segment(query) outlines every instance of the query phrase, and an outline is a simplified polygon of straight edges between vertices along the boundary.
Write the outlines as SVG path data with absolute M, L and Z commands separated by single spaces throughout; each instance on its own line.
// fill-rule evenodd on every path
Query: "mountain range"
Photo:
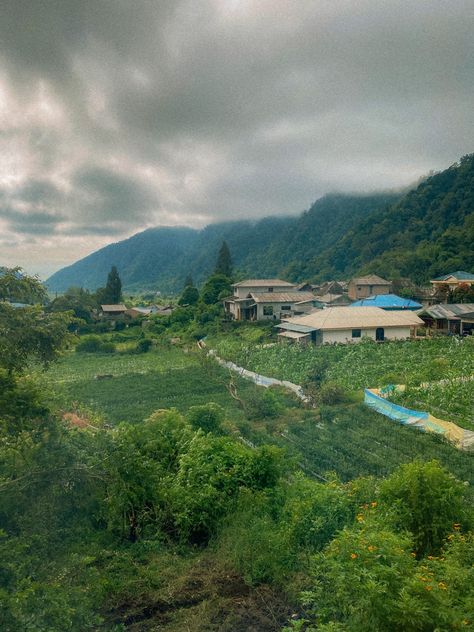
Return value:
M 212 272 L 219 248 L 224 240 L 228 243 L 237 277 L 281 277 L 295 281 L 319 281 L 372 272 L 391 278 L 407 277 L 421 283 L 441 274 L 457 269 L 471 270 L 474 266 L 474 154 L 470 154 L 443 171 L 424 180 L 415 188 L 404 193 L 329 194 L 316 201 L 311 208 L 298 216 L 284 217 L 269 217 L 256 221 L 246 220 L 211 224 L 200 230 L 184 227 L 159 227 L 146 230 L 127 239 L 107 246 L 56 272 L 46 281 L 50 291 L 63 291 L 73 285 L 93 290 L 103 285 L 112 265 L 117 266 L 124 287 L 128 290 L 160 290 L 165 293 L 180 292 L 189 273 L 198 285 Z

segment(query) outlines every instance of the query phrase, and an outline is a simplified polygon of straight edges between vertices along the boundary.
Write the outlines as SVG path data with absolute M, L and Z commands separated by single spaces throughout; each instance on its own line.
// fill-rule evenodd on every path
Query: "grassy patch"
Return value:
M 196 353 L 185 353 L 182 349 L 160 347 L 146 354 L 69 354 L 47 373 L 47 381 L 54 392 L 68 405 L 74 404 L 88 408 L 104 416 L 107 421 L 114 424 L 121 422 L 140 422 L 157 409 L 174 407 L 184 412 L 191 406 L 213 401 L 223 406 L 229 419 L 240 418 L 243 414 L 236 401 L 229 394 L 226 388 L 227 373 L 215 365 L 203 365 Z M 243 380 L 238 380 L 238 390 L 242 393 L 255 388 L 252 384 Z M 95 375 L 112 375 L 106 379 L 95 379 Z

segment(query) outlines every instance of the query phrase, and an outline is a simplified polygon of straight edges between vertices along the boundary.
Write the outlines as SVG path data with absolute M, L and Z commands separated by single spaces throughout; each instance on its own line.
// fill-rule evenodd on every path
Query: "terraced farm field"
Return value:
M 425 461 L 436 459 L 450 470 L 456 477 L 474 484 L 474 456 L 458 450 L 437 435 L 426 433 L 401 425 L 375 413 L 363 405 L 323 407 L 319 414 L 312 411 L 303 411 L 283 428 L 273 428 L 268 423 L 265 429 L 258 432 L 248 431 L 248 437 L 255 443 L 271 442 L 289 450 L 294 456 L 308 475 L 327 478 L 329 472 L 334 472 L 345 482 L 361 475 L 387 476 L 400 464 L 418 459 Z
M 446 337 L 379 343 L 367 341 L 352 345 L 304 346 L 293 344 L 255 345 L 237 337 L 221 337 L 209 340 L 209 345 L 215 348 L 220 356 L 234 361 L 248 369 L 270 376 L 302 384 L 312 380 L 315 374 L 323 372 L 325 380 L 336 382 L 348 390 L 354 390 L 385 385 L 389 383 L 414 384 L 469 375 L 474 374 L 474 336 L 465 338 Z
M 160 347 L 143 354 L 106 354 L 70 353 L 48 371 L 45 378 L 56 395 L 68 405 L 74 403 L 99 413 L 110 423 L 130 422 L 137 423 L 149 416 L 155 409 L 175 407 L 181 411 L 186 411 L 190 406 L 214 401 L 224 407 L 229 418 L 239 418 L 243 415 L 236 402 L 229 394 L 225 386 L 227 373 L 214 365 L 210 371 L 199 360 L 198 355 L 174 348 Z M 239 380 L 239 390 L 245 393 L 246 389 L 255 388 L 252 384 Z M 95 375 L 111 375 L 111 378 L 95 379 Z

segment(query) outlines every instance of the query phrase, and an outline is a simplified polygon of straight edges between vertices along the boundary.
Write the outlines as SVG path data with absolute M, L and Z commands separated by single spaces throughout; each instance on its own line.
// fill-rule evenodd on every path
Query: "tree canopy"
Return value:
M 113 305 L 122 302 L 122 284 L 116 266 L 112 266 L 107 278 L 107 282 L 105 288 L 97 289 L 97 296 L 99 304 L 109 304 Z
M 10 374 L 23 372 L 31 360 L 46 365 L 57 357 L 66 344 L 70 336 L 68 328 L 73 320 L 71 313 L 54 313 L 46 314 L 40 305 L 20 307 L 15 307 L 5 300 L 0 302 L 0 367 L 6 369 Z M 45 290 L 37 279 L 24 274 L 20 274 L 18 268 L 8 269 L 0 279 L 0 291 L 4 299 L 43 300 L 46 295 Z
M 218 254 L 216 265 L 214 273 L 224 275 L 230 278 L 232 277 L 233 268 L 232 261 L 229 248 L 226 241 L 223 242 Z

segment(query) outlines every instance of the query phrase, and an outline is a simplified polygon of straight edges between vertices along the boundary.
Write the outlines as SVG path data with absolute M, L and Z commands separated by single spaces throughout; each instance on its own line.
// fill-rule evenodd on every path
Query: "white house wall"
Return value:
M 258 303 L 257 306 L 257 320 L 275 320 L 279 321 L 283 317 L 288 317 L 293 315 L 295 305 L 290 303 L 286 302 L 284 303 L 270 303 L 266 304 Z M 264 307 L 270 307 L 270 305 L 273 309 L 273 315 L 270 316 L 264 315 Z M 281 307 L 284 306 L 288 306 L 289 304 L 292 310 L 286 310 L 282 312 Z M 296 311 L 304 311 L 299 309 L 299 305 Z
M 323 333 L 322 340 L 323 344 L 328 343 L 337 343 L 360 342 L 364 336 L 372 338 L 374 341 L 376 338 L 376 328 L 371 329 L 363 329 L 359 338 L 352 338 L 352 329 L 344 330 L 324 331 Z M 405 339 L 410 337 L 410 329 L 409 325 L 404 327 L 384 327 L 384 339 L 388 340 Z

